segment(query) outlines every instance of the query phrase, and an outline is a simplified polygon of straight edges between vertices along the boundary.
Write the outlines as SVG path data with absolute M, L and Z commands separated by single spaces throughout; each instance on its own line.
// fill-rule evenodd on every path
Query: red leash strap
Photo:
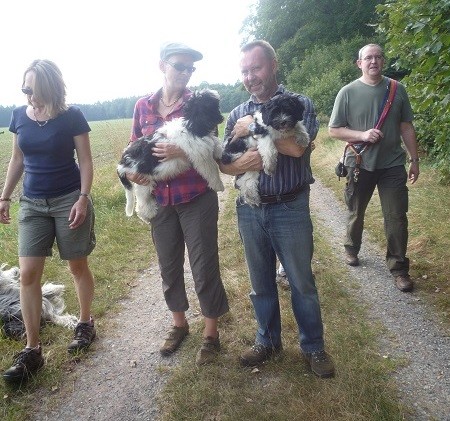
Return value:
M 379 118 L 374 128 L 380 129 L 384 122 L 387 116 L 393 102 L 396 92 L 398 83 L 395 79 L 390 79 L 389 86 L 389 94 L 385 101 L 383 109 Z M 353 144 L 347 143 L 346 147 L 344 151 L 344 155 L 348 146 L 355 155 L 355 168 L 353 173 L 354 175 L 354 182 L 356 183 L 358 180 L 362 158 L 362 154 L 369 145 L 370 147 L 370 143 L 364 142 L 354 143 Z M 352 145 L 364 145 L 362 149 L 358 152 Z
M 376 125 L 375 126 L 376 129 L 380 129 L 386 118 L 394 99 L 396 93 L 397 87 L 398 82 L 396 80 L 390 79 L 390 88 L 389 95 L 387 99 L 382 112 Z

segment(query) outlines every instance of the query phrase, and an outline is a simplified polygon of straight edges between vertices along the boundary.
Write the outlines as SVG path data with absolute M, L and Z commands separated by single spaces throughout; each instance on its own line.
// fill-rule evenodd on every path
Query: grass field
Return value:
M 222 273 L 232 309 L 221 321 L 221 338 L 225 351 L 216 364 L 200 370 L 185 355 L 196 355 L 193 349 L 182 354 L 181 364 L 171 371 L 169 381 L 160 398 L 165 420 L 274 420 L 403 420 L 409 410 L 400 405 L 390 375 L 397 362 L 379 356 L 376 344 L 379 327 L 371 325 L 362 308 L 337 280 L 344 278 L 346 269 L 333 255 L 326 240 L 325 228 L 315 223 L 315 251 L 314 268 L 321 299 L 327 345 L 339 368 L 339 375 L 334 379 L 324 381 L 315 378 L 299 357 L 296 326 L 290 310 L 289 293 L 281 294 L 283 328 L 284 358 L 276 363 L 270 363 L 261 371 L 242 370 L 238 364 L 238 354 L 253 341 L 255 328 L 248 292 L 248 278 L 242 250 L 236 228 L 233 193 L 228 198 L 220 217 L 219 240 Z M 155 257 L 147 228 L 136 218 L 126 218 L 124 214 L 124 193 L 115 173 L 116 164 L 129 136 L 130 119 L 92 123 L 91 141 L 95 165 L 95 179 L 92 193 L 96 211 L 96 231 L 98 244 L 90 259 L 92 269 L 96 279 L 96 296 L 93 309 L 99 330 L 107 330 L 108 315 L 115 311 L 118 300 L 129 292 L 129 284 Z M 450 232 L 445 218 L 450 202 L 449 188 L 434 184 L 434 172 L 424 163 L 418 184 L 410 189 L 410 253 L 413 275 L 418 281 L 418 292 L 443 319 L 448 323 L 448 270 Z M 18 390 L 8 388 L 0 381 L 0 420 L 28 420 L 30 411 L 44 393 L 50 396 L 79 361 L 68 356 L 65 349 L 72 333 L 63 328 L 47 325 L 42 329 L 42 340 L 48 362 L 37 378 Z M 328 138 L 323 129 L 317 139 L 312 161 L 314 173 L 340 197 L 344 180 L 338 181 L 333 172 L 335 162 L 341 153 L 341 144 Z M 44 280 L 66 284 L 65 300 L 68 312 L 77 313 L 76 299 L 68 271 L 56 254 L 47 261 Z M 0 263 L 17 264 L 17 227 L 16 223 L 17 201 L 12 206 L 13 222 L 9 225 L 0 225 Z M 368 212 L 367 228 L 380 243 L 384 244 L 379 204 L 375 198 Z M 0 336 L 0 370 L 8 368 L 13 355 L 24 345 Z M 3 182 L 11 146 L 11 135 L 6 131 L 0 137 L 0 187 Z M 200 334 L 201 326 L 193 325 L 190 330 Z M 195 346 L 188 339 L 186 348 Z M 129 251 L 127 260 L 119 258 Z

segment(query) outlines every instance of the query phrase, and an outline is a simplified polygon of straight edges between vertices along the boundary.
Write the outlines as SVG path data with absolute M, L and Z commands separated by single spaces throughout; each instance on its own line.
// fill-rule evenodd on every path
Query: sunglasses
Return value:
M 22 87 L 21 90 L 24 94 L 29 95 L 33 95 L 33 91 L 32 88 L 28 87 Z
M 187 66 L 181 63 L 173 63 L 169 61 L 166 61 L 166 63 L 170 64 L 173 68 L 179 72 L 184 72 L 186 69 L 189 73 L 193 73 L 196 69 L 195 67 L 191 66 Z

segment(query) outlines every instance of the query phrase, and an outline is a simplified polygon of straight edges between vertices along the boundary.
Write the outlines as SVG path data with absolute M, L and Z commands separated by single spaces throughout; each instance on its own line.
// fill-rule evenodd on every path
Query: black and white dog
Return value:
M 275 142 L 280 139 L 295 136 L 298 145 L 307 147 L 310 140 L 302 121 L 303 120 L 304 106 L 294 94 L 280 94 L 263 104 L 260 109 L 253 114 L 255 124 L 254 135 L 237 139 L 232 142 L 230 138 L 226 140 L 221 162 L 227 164 L 232 162 L 241 156 L 251 147 L 257 147 L 262 159 L 265 173 L 272 176 L 276 170 L 278 152 L 275 146 Z M 260 200 L 258 185 L 259 181 L 259 171 L 249 171 L 236 179 L 236 185 L 240 190 L 240 194 L 246 203 L 252 206 L 259 206 Z
M 7 269 L 7 264 L 0 264 L 0 319 L 3 324 L 3 331 L 9 337 L 15 338 L 19 339 L 25 331 L 21 313 L 20 299 L 19 268 L 13 267 Z M 73 329 L 77 323 L 77 317 L 73 315 L 63 313 L 65 306 L 63 298 L 64 285 L 49 283 L 45 283 L 42 287 L 42 304 L 41 323 L 50 322 L 64 326 Z
M 117 168 L 118 175 L 125 189 L 127 201 L 126 208 L 126 215 L 131 217 L 135 206 L 137 215 L 147 224 L 157 214 L 157 204 L 152 193 L 157 181 L 172 178 L 192 167 L 207 181 L 210 188 L 216 191 L 224 190 L 216 160 L 221 159 L 222 149 L 219 139 L 213 134 L 223 119 L 219 106 L 219 94 L 215 91 L 204 89 L 193 93 L 192 97 L 184 105 L 182 118 L 177 118 L 166 123 L 151 136 L 145 136 L 131 143 L 124 151 Z M 168 142 L 176 144 L 184 151 L 189 160 L 181 158 L 176 158 L 161 162 L 152 153 L 152 149 L 157 142 Z M 145 185 L 132 184 L 126 177 L 126 172 L 144 174 L 150 183 Z

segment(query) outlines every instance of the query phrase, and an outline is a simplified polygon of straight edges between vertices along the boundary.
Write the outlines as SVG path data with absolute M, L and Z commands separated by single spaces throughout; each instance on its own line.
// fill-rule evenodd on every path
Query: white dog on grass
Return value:
M 7 268 L 7 264 L 0 264 L 0 318 L 3 322 L 3 330 L 7 336 L 15 336 L 20 332 L 24 332 L 20 303 L 20 286 L 19 282 L 20 275 L 19 268 L 15 267 Z M 64 315 L 65 304 L 63 299 L 64 285 L 49 283 L 45 283 L 42 287 L 42 305 L 41 322 L 50 322 L 73 329 L 76 325 L 78 320 L 76 316 L 65 313 Z

